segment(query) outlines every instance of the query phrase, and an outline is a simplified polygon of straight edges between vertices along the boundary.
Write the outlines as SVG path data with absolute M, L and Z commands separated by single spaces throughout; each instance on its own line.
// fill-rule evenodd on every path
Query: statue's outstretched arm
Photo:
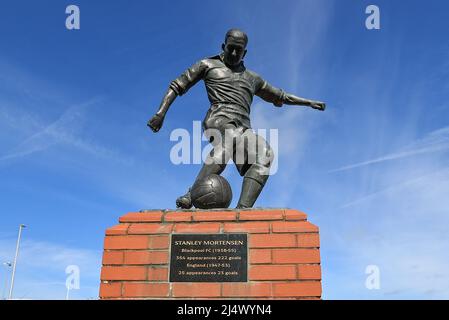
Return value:
M 274 104 L 275 106 L 280 107 L 284 104 L 289 105 L 294 105 L 309 106 L 315 109 L 323 111 L 325 110 L 325 103 L 320 101 L 311 100 L 295 96 L 295 95 L 287 93 L 282 90 L 271 85 L 265 81 L 263 81 L 259 89 L 256 93 L 261 98 L 266 101 Z
M 167 91 L 163 98 L 159 108 L 155 115 L 148 121 L 147 125 L 151 128 L 153 132 L 158 132 L 162 126 L 165 116 L 170 106 L 176 98 L 177 97 L 177 93 L 170 87 Z
M 283 99 L 283 103 L 287 105 L 294 105 L 309 106 L 315 109 L 319 110 L 324 111 L 326 106 L 324 102 L 306 99 L 304 98 L 298 97 L 292 94 L 284 93 L 285 97 Z
M 204 76 L 204 72 L 207 67 L 203 60 L 201 60 L 193 65 L 185 71 L 177 78 L 171 82 L 170 86 L 162 100 L 159 108 L 155 115 L 149 120 L 147 124 L 154 132 L 158 132 L 162 126 L 165 116 L 170 106 L 179 94 L 179 96 L 184 94 Z

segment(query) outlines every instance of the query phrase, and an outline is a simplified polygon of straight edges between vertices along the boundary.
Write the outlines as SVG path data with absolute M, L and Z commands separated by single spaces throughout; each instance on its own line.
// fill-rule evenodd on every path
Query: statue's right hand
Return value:
M 162 126 L 164 119 L 164 117 L 157 114 L 156 114 L 147 122 L 147 126 L 150 127 L 153 132 L 158 132 Z
M 326 104 L 324 102 L 318 101 L 312 101 L 312 102 L 310 106 L 314 109 L 321 110 L 319 111 L 324 111 L 326 107 Z

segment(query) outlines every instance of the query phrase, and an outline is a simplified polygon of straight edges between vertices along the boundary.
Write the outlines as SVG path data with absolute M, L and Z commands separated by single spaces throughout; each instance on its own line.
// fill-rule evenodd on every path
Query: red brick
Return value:
M 250 249 L 249 256 L 249 260 L 250 264 L 256 264 L 271 263 L 271 249 Z
M 106 231 L 106 235 L 123 235 L 127 234 L 127 229 L 128 231 L 129 224 L 121 224 L 114 226 L 107 229 Z
M 292 234 L 250 234 L 249 244 L 250 248 L 271 248 L 292 247 L 296 247 L 296 236 Z
M 128 230 L 129 235 L 130 234 L 167 234 L 172 232 L 173 226 L 172 224 L 147 223 L 134 223 L 136 224 L 131 224 Z
M 168 264 L 168 251 L 126 251 L 124 257 L 124 264 L 131 265 L 138 265 L 143 264 L 141 265 L 154 264 Z
M 258 265 L 250 267 L 249 272 L 249 280 L 253 281 L 254 280 L 293 280 L 297 278 L 296 267 L 295 265 Z
M 303 281 L 301 282 L 275 283 L 274 282 L 272 288 L 273 292 L 273 296 L 278 297 L 321 297 L 321 283 L 318 281 Z
M 124 215 L 124 216 L 120 217 L 119 221 L 122 223 L 129 222 L 161 222 L 163 213 L 160 211 L 151 211 L 149 212 L 131 212 Z
M 198 212 L 194 212 L 193 215 L 193 221 L 232 221 L 236 220 L 237 214 L 236 212 L 228 211 L 200 211 Z
M 147 276 L 147 268 L 142 266 L 103 266 L 101 273 L 101 280 L 146 280 Z
M 320 265 L 315 264 L 313 265 L 298 265 L 298 279 L 305 280 L 321 280 L 321 269 Z
M 175 297 L 219 297 L 221 294 L 221 283 L 201 283 L 195 282 L 197 283 L 172 283 L 172 296 Z
M 122 251 L 104 251 L 103 255 L 102 264 L 105 265 L 118 265 L 123 264 L 124 258 L 124 252 Z
M 296 210 L 290 209 L 286 209 L 284 210 L 285 220 L 289 221 L 292 220 L 300 220 L 298 221 L 305 220 L 303 221 L 307 220 L 307 214 L 306 214 L 303 212 Z
M 136 282 L 126 283 L 126 281 L 123 285 L 123 297 L 133 298 L 156 297 L 168 297 L 169 291 L 169 283 L 134 283 Z
M 273 263 L 320 263 L 320 255 L 318 249 L 274 249 L 272 252 Z
M 239 212 L 239 220 L 283 220 L 284 216 L 283 215 L 283 210 L 277 209 L 272 209 L 270 210 L 244 210 Z
M 168 281 L 168 268 L 148 268 L 148 280 L 153 281 Z
M 304 234 L 299 234 L 297 235 L 297 239 L 298 247 L 319 247 L 320 245 L 319 234 L 317 233 L 302 233 Z
M 223 283 L 222 290 L 222 296 L 225 297 L 271 297 L 271 283 Z
M 122 282 L 102 282 L 100 285 L 100 292 L 99 294 L 100 298 L 114 298 L 122 296 L 121 295 Z
M 169 245 L 169 236 L 150 236 L 149 243 L 149 248 L 152 249 L 168 249 Z
M 106 236 L 104 243 L 104 249 L 147 249 L 149 245 L 149 236 Z
M 169 212 L 165 214 L 164 219 L 165 222 L 179 222 L 183 221 L 188 222 L 192 221 L 192 212 Z
M 183 224 L 177 224 L 175 227 L 175 232 L 180 233 L 218 233 L 220 230 L 220 223 L 200 223 L 192 224 L 185 223 Z
M 318 227 L 306 221 L 297 221 L 293 222 L 273 222 L 272 225 L 272 232 L 275 233 L 283 233 L 304 232 L 318 232 Z
M 244 222 L 240 223 L 224 223 L 224 232 L 238 232 L 257 233 L 268 233 L 270 228 L 269 222 Z

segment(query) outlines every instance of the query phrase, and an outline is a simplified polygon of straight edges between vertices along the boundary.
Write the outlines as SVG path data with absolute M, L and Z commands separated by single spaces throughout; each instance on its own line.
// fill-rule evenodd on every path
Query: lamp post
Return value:
M 11 283 L 10 288 L 9 295 L 8 299 L 12 299 L 14 284 L 15 274 L 17 262 L 18 255 L 19 251 L 20 241 L 21 237 L 22 229 L 26 227 L 26 225 L 20 223 L 18 237 L 16 247 L 15 258 L 14 258 L 12 274 L 11 279 Z

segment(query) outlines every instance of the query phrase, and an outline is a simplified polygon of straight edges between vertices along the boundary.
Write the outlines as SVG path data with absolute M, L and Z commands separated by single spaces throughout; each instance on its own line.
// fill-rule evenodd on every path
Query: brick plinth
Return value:
M 105 299 L 290 299 L 321 299 L 321 275 L 318 227 L 309 222 L 305 213 L 290 209 L 249 209 L 243 210 L 231 209 L 229 210 L 157 210 L 128 213 L 119 219 L 119 224 L 106 230 L 104 245 L 103 264 L 101 273 L 100 298 Z M 248 233 L 248 282 L 169 282 L 170 244 L 171 234 L 225 234 L 228 233 Z

